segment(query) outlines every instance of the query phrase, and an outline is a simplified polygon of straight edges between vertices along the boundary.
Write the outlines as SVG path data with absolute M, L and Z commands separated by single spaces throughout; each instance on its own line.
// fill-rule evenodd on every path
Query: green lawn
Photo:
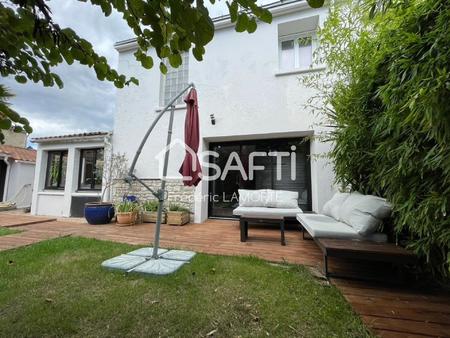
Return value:
M 0 236 L 8 235 L 18 233 L 22 232 L 19 230 L 6 228 L 4 227 L 0 227 Z
M 195 257 L 192 262 L 173 275 L 164 277 L 146 277 L 103 270 L 99 264 L 104 260 L 137 247 L 127 245 L 81 238 L 65 238 L 53 240 L 14 250 L 0 252 L 0 336 L 84 336 L 106 337 L 119 336 L 140 337 L 205 337 L 209 332 L 212 337 L 296 337 L 300 336 L 317 337 L 363 337 L 369 335 L 358 317 L 354 314 L 336 288 L 320 284 L 304 267 L 286 265 L 277 266 L 255 258 L 215 256 L 200 254 Z

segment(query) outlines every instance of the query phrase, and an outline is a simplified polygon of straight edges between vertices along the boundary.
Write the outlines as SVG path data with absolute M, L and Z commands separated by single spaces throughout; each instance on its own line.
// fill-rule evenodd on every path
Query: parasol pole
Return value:
M 172 99 L 167 105 L 157 116 L 147 131 L 138 148 L 134 157 L 127 176 L 125 180 L 128 184 L 135 180 L 140 183 L 156 197 L 159 202 L 157 214 L 157 220 L 155 228 L 154 244 L 153 248 L 152 259 L 158 259 L 158 254 L 160 235 L 160 231 L 164 202 L 167 197 L 167 193 L 165 189 L 166 184 L 166 180 L 170 150 L 170 146 L 172 134 L 175 106 L 174 104 L 178 98 L 191 88 L 195 88 L 194 84 L 191 83 Z M 170 107 L 170 111 L 169 124 L 163 170 L 160 189 L 155 191 L 133 173 L 138 159 L 147 140 L 154 128 L 163 115 Z

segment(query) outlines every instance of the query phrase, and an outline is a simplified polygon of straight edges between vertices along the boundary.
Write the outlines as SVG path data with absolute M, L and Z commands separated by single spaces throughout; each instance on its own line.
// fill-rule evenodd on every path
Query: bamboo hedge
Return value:
M 321 32 L 321 56 L 328 65 L 327 76 L 333 78 L 333 85 L 322 85 L 328 122 L 333 128 L 329 136 L 334 145 L 330 155 L 334 164 L 337 182 L 345 187 L 386 197 L 393 204 L 393 218 L 396 232 L 405 238 L 408 246 L 422 257 L 426 271 L 446 280 L 450 277 L 449 269 L 450 223 L 448 216 L 450 206 L 450 0 L 410 0 L 406 1 L 393 1 L 391 7 L 381 13 L 369 13 L 369 6 L 339 3 L 332 7 L 329 18 Z

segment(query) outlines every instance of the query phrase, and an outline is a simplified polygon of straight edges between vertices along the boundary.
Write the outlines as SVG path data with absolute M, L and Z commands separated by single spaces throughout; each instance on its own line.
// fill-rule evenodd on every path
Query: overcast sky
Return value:
M 70 66 L 64 64 L 56 68 L 55 72 L 61 77 L 64 83 L 64 89 L 52 88 L 45 88 L 39 83 L 18 84 L 12 79 L 0 78 L 0 82 L 6 84 L 16 96 L 11 101 L 14 109 L 30 120 L 34 130 L 32 137 L 57 135 L 87 131 L 105 131 L 112 130 L 115 105 L 115 88 L 111 83 L 98 81 L 93 70 L 87 67 L 75 63 Z M 54 21 L 62 27 L 71 27 L 82 37 L 90 41 L 98 53 L 107 57 L 111 66 L 117 68 L 118 55 L 113 46 L 115 42 L 132 37 L 132 32 L 118 14 L 114 13 L 106 19 L 98 7 L 74 0 L 65 1 L 48 1 L 53 13 Z M 212 16 L 227 14 L 226 6 L 223 1 L 209 8 Z M 262 1 L 266 3 L 272 1 Z

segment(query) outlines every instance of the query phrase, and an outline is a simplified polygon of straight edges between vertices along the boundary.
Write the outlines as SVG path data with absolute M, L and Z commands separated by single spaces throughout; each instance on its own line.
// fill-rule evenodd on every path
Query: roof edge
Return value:
M 30 142 L 37 143 L 55 143 L 67 141 L 85 141 L 99 139 L 103 137 L 112 135 L 111 131 L 106 132 L 100 131 L 98 132 L 88 132 L 84 133 L 72 134 L 53 136 L 42 137 L 32 138 Z
M 279 1 L 262 6 L 262 7 L 270 10 L 273 17 L 275 17 L 287 14 L 306 8 L 310 8 L 305 0 L 293 0 L 291 1 Z M 137 42 L 136 38 L 132 38 L 115 42 L 114 47 L 119 53 L 122 52 L 133 50 L 137 48 Z M 216 30 L 218 30 L 234 26 L 234 23 L 231 24 L 230 15 L 223 15 L 218 17 L 213 18 L 214 25 Z

